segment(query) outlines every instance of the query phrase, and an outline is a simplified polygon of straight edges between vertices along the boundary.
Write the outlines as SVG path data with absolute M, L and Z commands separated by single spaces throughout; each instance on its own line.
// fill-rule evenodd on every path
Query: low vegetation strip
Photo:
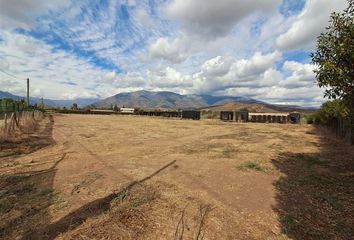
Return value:
M 54 122 L 52 116 L 43 114 L 42 112 L 37 111 L 35 112 L 11 113 L 9 118 L 6 120 L 7 122 L 5 126 L 5 122 L 0 130 L 0 159 L 6 157 L 23 154 L 27 154 L 54 143 L 51 137 L 51 133 Z
M 11 112 L 3 113 L 3 119 L 0 126 L 1 127 L 0 132 L 0 140 L 7 140 L 11 138 L 16 137 L 16 135 L 20 135 L 24 133 L 28 133 L 33 132 L 36 130 L 39 120 L 40 122 L 44 117 L 44 113 L 40 111 L 35 110 L 33 111 L 29 111 Z

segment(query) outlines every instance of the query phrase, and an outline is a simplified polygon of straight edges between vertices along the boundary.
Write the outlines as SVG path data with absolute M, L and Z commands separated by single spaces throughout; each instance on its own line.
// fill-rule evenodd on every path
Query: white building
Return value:
M 122 113 L 133 114 L 135 111 L 135 109 L 133 108 L 120 108 L 120 113 Z

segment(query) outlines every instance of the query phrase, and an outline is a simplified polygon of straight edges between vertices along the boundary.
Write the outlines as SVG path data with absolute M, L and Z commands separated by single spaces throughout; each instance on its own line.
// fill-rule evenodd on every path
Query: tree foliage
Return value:
M 320 109 L 318 110 L 313 114 L 309 116 L 307 116 L 307 122 L 311 124 L 312 123 L 327 125 L 331 123 L 334 119 L 345 118 L 347 118 L 349 113 L 347 108 L 343 101 L 339 100 L 332 100 L 334 101 L 329 101 L 323 104 L 322 105 Z
M 311 54 L 312 60 L 317 66 L 315 72 L 319 86 L 325 88 L 325 96 L 331 99 L 342 99 L 349 109 L 350 109 L 351 115 L 354 115 L 354 0 L 348 0 L 348 7 L 343 12 L 331 14 L 330 25 L 326 28 L 327 31 L 321 34 L 318 39 L 317 48 L 316 52 Z

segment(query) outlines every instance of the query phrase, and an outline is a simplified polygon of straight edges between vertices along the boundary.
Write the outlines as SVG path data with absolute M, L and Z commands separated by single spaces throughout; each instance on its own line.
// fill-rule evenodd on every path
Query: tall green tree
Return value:
M 316 52 L 311 54 L 312 60 L 317 66 L 315 72 L 319 86 L 326 88 L 325 92 L 325 96 L 334 99 L 353 100 L 354 92 L 354 0 L 349 0 L 347 9 L 342 12 L 332 14 L 330 20 L 330 25 L 326 28 L 327 31 L 321 34 L 318 39 L 317 48 Z
M 330 18 L 329 25 L 323 33 L 318 37 L 317 48 L 315 52 L 311 54 L 312 60 L 317 67 L 315 71 L 319 87 L 325 88 L 325 97 L 332 99 L 339 99 L 344 102 L 348 110 L 352 126 L 352 131 L 354 128 L 354 0 L 348 0 L 348 7 L 342 12 L 332 13 Z

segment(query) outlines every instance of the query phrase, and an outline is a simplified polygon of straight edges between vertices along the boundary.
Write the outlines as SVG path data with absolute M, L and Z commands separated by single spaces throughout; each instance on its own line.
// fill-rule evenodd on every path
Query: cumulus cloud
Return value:
M 23 79 L 31 77 L 31 92 L 37 96 L 42 95 L 47 98 L 106 97 L 122 92 L 141 90 L 166 90 L 180 93 L 197 94 L 242 95 L 279 103 L 317 103 L 321 101 L 321 92 L 314 83 L 313 65 L 306 63 L 293 61 L 293 57 L 281 51 L 298 50 L 302 48 L 311 49 L 319 32 L 327 25 L 330 12 L 344 8 L 345 0 L 332 1 L 326 0 L 308 0 L 303 10 L 301 4 L 296 9 L 282 0 L 251 0 L 247 1 L 235 0 L 117 0 L 111 0 L 95 2 L 87 1 L 0 0 L 0 68 L 21 78 L 16 80 L 0 72 L 0 89 L 24 96 L 25 90 Z
M 276 51 L 268 54 L 256 53 L 249 59 L 237 59 L 230 57 L 226 57 L 218 56 L 208 60 L 200 66 L 200 70 L 190 74 L 184 74 L 174 69 L 169 67 L 163 70 L 148 72 L 150 87 L 156 90 L 177 90 L 184 89 L 183 93 L 194 94 L 206 94 L 229 95 L 246 96 L 275 103 L 310 105 L 319 105 L 324 100 L 321 97 L 322 93 L 316 85 L 314 81 L 314 66 L 310 64 L 304 64 L 293 61 L 285 61 L 281 68 L 277 70 L 276 65 L 281 59 L 281 54 Z
M 214 92 L 230 88 L 247 86 L 258 87 L 262 87 L 276 84 L 279 80 L 279 73 L 274 68 L 277 61 L 280 60 L 281 56 L 280 52 L 275 52 L 267 54 L 262 54 L 257 52 L 249 59 L 237 59 L 230 57 L 226 57 L 218 56 L 206 61 L 201 67 L 200 71 L 199 71 L 187 76 L 183 76 L 184 79 L 193 82 L 193 86 L 189 91 L 196 93 L 210 94 Z
M 263 55 L 259 52 L 256 52 L 252 58 L 248 59 L 243 59 L 239 61 L 235 62 L 233 68 L 238 77 L 242 78 L 246 78 L 251 77 L 257 75 L 274 66 L 277 61 L 281 59 L 281 53 L 277 51 L 274 52 L 269 54 Z
M 311 64 L 303 64 L 293 61 L 286 61 L 283 66 L 283 69 L 288 72 L 291 72 L 291 75 L 285 80 L 281 82 L 280 83 L 281 86 L 289 88 L 303 87 L 310 86 L 314 86 L 315 80 L 315 73 L 314 75 L 315 66 Z
M 224 58 L 220 56 L 218 56 L 214 58 L 207 61 L 203 64 L 202 69 L 203 74 L 213 77 L 223 76 L 227 74 L 230 70 L 232 63 L 233 59 L 229 58 Z
M 107 85 L 107 88 L 112 87 L 118 88 L 143 87 L 146 85 L 146 81 L 144 77 L 141 73 L 137 72 L 130 72 L 122 74 L 118 74 L 115 72 L 109 72 L 105 74 L 104 74 L 102 78 L 102 83 Z
M 277 44 L 278 48 L 288 51 L 303 48 L 307 49 L 312 48 L 314 44 L 316 39 L 325 29 L 328 24 L 329 18 L 331 13 L 335 11 L 340 11 L 345 8 L 347 4 L 347 0 L 307 0 L 303 11 L 299 14 L 294 22 L 288 30 L 277 38 Z
M 168 67 L 162 70 L 158 70 L 154 71 L 148 70 L 147 75 L 150 82 L 150 87 L 155 88 L 169 90 L 177 88 L 189 88 L 193 86 L 192 78 L 188 75 L 184 75 L 176 70 L 170 67 Z
M 173 63 L 179 63 L 181 62 L 186 59 L 184 57 L 180 51 L 179 46 L 179 41 L 180 40 L 176 39 L 172 42 L 169 42 L 167 38 L 158 38 L 154 43 L 150 45 L 149 52 L 151 57 L 154 58 L 160 58 L 169 61 Z
M 280 4 L 282 0 L 270 0 L 266 1 L 260 0 L 247 0 L 249 1 L 233 0 L 174 0 L 166 7 L 167 15 L 173 19 L 176 19 L 182 22 L 183 26 L 191 33 L 195 33 L 210 37 L 211 38 L 216 38 L 228 34 L 237 22 L 249 15 L 256 12 L 267 12 L 275 10 Z

